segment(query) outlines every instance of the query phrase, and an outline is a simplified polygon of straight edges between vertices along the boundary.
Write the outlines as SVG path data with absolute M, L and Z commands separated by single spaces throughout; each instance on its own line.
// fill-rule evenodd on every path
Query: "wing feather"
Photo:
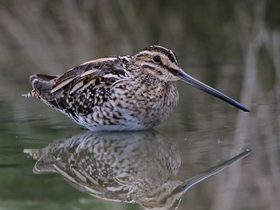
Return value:
M 79 82 L 73 86 L 70 90 L 70 94 L 71 94 L 79 89 L 84 85 L 84 81 L 81 81 Z
M 88 75 L 91 74 L 95 73 L 98 69 L 94 68 L 95 69 L 88 70 L 81 74 L 80 76 L 83 77 Z
M 60 76 L 53 76 L 37 74 L 31 76 L 30 79 L 34 90 L 25 96 L 32 97 L 37 97 L 49 106 L 63 113 L 67 113 L 71 115 L 73 119 L 77 116 L 77 113 L 82 114 L 86 114 L 92 111 L 92 106 L 100 105 L 106 101 L 111 89 L 113 89 L 119 82 L 123 82 L 128 80 L 130 74 L 127 68 L 127 64 L 117 57 L 112 57 L 105 59 L 99 59 L 87 62 L 69 70 Z
M 53 88 L 51 89 L 51 93 L 53 93 L 62 88 L 71 82 L 76 78 L 73 77 L 71 78 L 69 78 L 65 80 L 59 82 L 55 84 Z
M 69 90 L 69 93 L 72 94 L 77 91 L 89 87 L 90 85 L 94 85 L 96 80 L 102 81 L 103 80 L 109 80 L 114 74 L 114 81 L 119 78 L 120 74 L 122 76 L 126 75 L 124 74 L 125 69 L 118 60 L 117 57 L 111 57 L 107 58 L 103 58 L 90 61 L 82 64 L 76 67 L 69 70 L 65 73 L 56 79 L 55 83 L 49 93 L 53 93 L 61 89 L 65 90 Z M 111 74 L 109 75 L 102 78 L 105 74 Z M 99 86 L 101 83 L 96 84 Z M 103 82 L 106 84 L 106 81 Z

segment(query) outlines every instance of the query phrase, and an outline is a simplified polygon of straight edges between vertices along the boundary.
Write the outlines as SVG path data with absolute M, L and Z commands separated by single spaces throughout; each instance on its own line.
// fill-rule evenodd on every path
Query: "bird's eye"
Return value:
M 153 60 L 158 63 L 162 61 L 161 60 L 160 56 L 156 56 L 152 58 L 154 59 Z

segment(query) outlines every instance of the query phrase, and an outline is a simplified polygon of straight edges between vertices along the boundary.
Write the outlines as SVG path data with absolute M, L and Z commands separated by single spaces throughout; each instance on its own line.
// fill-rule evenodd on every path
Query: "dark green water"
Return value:
M 158 44 L 171 48 L 177 55 L 182 68 L 191 75 L 239 101 L 251 109 L 251 113 L 245 113 L 213 97 L 182 83 L 178 83 L 180 98 L 178 106 L 167 122 L 155 128 L 157 134 L 150 141 L 159 140 L 155 144 L 142 142 L 142 147 L 161 152 L 155 153 L 172 166 L 172 170 L 161 168 L 152 152 L 146 154 L 147 163 L 156 162 L 142 167 L 147 169 L 146 177 L 152 177 L 160 184 L 158 174 L 164 174 L 164 180 L 184 181 L 243 152 L 248 148 L 252 150 L 250 155 L 228 167 L 224 170 L 192 187 L 183 196 L 179 209 L 241 209 L 278 209 L 280 205 L 279 197 L 280 193 L 279 109 L 280 66 L 279 2 L 264 1 L 236 1 L 232 2 L 218 1 L 202 1 L 198 3 L 194 1 L 145 1 L 141 2 L 119 1 L 81 1 L 42 2 L 25 1 L 24 5 L 15 1 L 1 1 L 0 6 L 0 178 L 0 209 L 144 209 L 139 205 L 108 201 L 91 196 L 72 187 L 57 173 L 37 175 L 32 171 L 36 162 L 30 154 L 28 149 L 42 149 L 60 139 L 70 139 L 87 131 L 64 116 L 50 109 L 36 99 L 28 99 L 20 96 L 31 89 L 28 79 L 31 74 L 36 73 L 60 74 L 72 67 L 85 61 L 106 55 L 133 54 L 152 44 Z M 134 153 L 126 153 L 132 155 L 127 159 L 133 161 Z M 129 133 L 125 138 L 133 140 Z M 116 143 L 122 141 L 115 138 Z

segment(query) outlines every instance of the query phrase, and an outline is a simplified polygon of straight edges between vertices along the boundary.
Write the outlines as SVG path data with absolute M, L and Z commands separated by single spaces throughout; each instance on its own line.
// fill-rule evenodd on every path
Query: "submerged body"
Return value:
M 247 108 L 230 98 L 216 90 L 196 80 L 185 73 L 181 68 L 174 53 L 170 50 L 160 46 L 151 46 L 144 49 L 134 56 L 121 56 L 102 58 L 87 62 L 69 70 L 64 74 L 60 76 L 52 76 L 37 74 L 31 76 L 30 80 L 33 87 L 32 91 L 25 95 L 28 97 L 36 97 L 49 106 L 73 119 L 75 122 L 91 130 L 141 130 L 151 128 L 164 122 L 175 108 L 179 98 L 178 92 L 174 81 L 181 80 L 189 84 L 207 92 L 245 111 L 249 111 Z

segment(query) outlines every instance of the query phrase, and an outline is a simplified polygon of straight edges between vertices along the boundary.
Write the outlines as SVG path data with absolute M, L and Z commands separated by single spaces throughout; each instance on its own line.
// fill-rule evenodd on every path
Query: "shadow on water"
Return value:
M 184 181 L 177 180 L 176 176 L 181 165 L 181 160 L 178 149 L 166 138 L 155 130 L 147 130 L 149 131 L 129 132 L 85 132 L 64 140 L 57 140 L 42 149 L 24 149 L 24 153 L 30 154 L 37 161 L 33 169 L 34 173 L 39 175 L 51 173 L 57 173 L 61 176 L 73 187 L 80 191 L 105 200 L 132 203 L 138 203 L 146 209 L 177 209 L 185 192 L 191 187 L 205 179 L 221 171 L 235 162 L 249 155 L 250 151 L 248 150 L 226 161 Z

